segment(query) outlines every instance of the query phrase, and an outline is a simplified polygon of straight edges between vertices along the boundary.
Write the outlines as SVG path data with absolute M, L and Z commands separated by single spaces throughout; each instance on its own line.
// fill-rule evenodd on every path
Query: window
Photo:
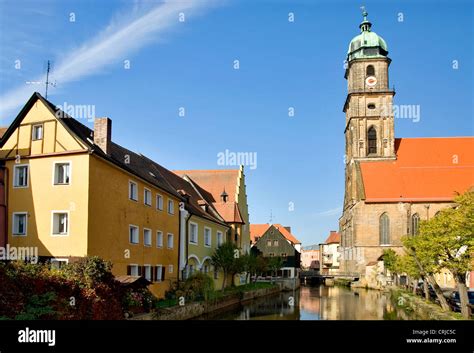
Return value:
M 167 236 L 167 245 L 168 249 L 173 249 L 174 245 L 174 235 L 170 233 L 168 233 Z
M 217 246 L 221 246 L 223 243 L 223 233 L 219 231 L 217 231 Z
M 164 267 L 160 264 L 161 265 L 157 265 L 155 269 L 155 278 L 157 282 L 161 282 L 164 281 L 165 277 L 165 267 Z
M 370 103 L 367 105 L 368 109 L 372 110 L 376 108 L 375 104 L 374 103 Z
M 169 273 L 173 273 L 174 269 L 173 265 L 169 265 L 168 267 L 168 271 Z
M 190 243 L 197 244 L 198 242 L 198 228 L 197 224 L 193 223 L 190 223 L 189 240 Z
M 150 190 L 145 188 L 144 191 L 144 204 L 148 206 L 150 206 L 152 205 L 152 201 L 151 196 L 152 195 Z
M 287 253 L 281 253 L 281 257 L 284 258 L 288 257 L 287 256 Z
M 411 235 L 414 236 L 418 234 L 419 230 L 419 226 L 420 218 L 418 214 L 416 213 L 412 215 L 411 222 Z
M 366 69 L 366 76 L 374 76 L 375 74 L 375 70 L 373 65 L 368 65 Z
M 53 229 L 52 234 L 55 235 L 68 235 L 69 225 L 69 213 L 67 212 L 53 212 L 52 216 L 53 220 Z
M 129 242 L 132 244 L 138 244 L 139 242 L 139 228 L 136 226 L 130 225 L 129 228 Z
M 144 231 L 144 245 L 147 246 L 151 246 L 152 244 L 151 234 L 151 230 L 145 228 Z
M 32 140 L 41 140 L 43 137 L 43 125 L 41 124 L 37 125 L 33 125 L 32 130 Z
M 66 265 L 68 264 L 68 259 L 60 259 L 54 258 L 50 260 L 51 264 L 51 269 L 53 269 L 58 270 L 62 268 Z
M 28 185 L 28 165 L 15 165 L 14 168 L 14 187 L 16 188 L 27 187 Z
M 70 165 L 69 161 L 64 163 L 55 163 L 54 166 L 54 184 L 57 185 L 66 185 L 70 184 Z
M 163 199 L 162 195 L 157 194 L 156 197 L 156 199 L 157 209 L 161 211 L 163 210 Z
M 129 181 L 129 199 L 134 201 L 138 201 L 138 188 L 137 183 L 133 182 L 134 181 Z
M 206 263 L 206 265 L 204 265 L 203 272 L 204 270 L 204 274 L 208 274 L 209 272 L 209 267 Z
M 272 246 L 272 241 L 270 240 L 267 241 L 267 246 L 270 247 Z
M 194 265 L 190 264 L 188 268 L 188 277 L 192 276 L 194 272 Z
M 20 236 L 26 236 L 27 234 L 27 215 L 26 211 L 21 213 L 13 213 L 13 235 Z
M 368 131 L 368 154 L 376 154 L 377 152 L 377 136 L 375 128 L 372 126 L 371 126 Z
M 390 244 L 390 235 L 389 228 L 390 224 L 388 215 L 385 213 L 381 215 L 379 222 L 380 244 L 382 245 L 386 245 Z
M 269 253 L 269 257 L 274 257 L 274 253 Z
M 276 248 L 279 244 L 278 240 L 274 240 L 273 244 Z
M 168 213 L 170 214 L 174 214 L 174 201 L 172 200 L 168 200 Z
M 162 248 L 163 246 L 163 232 L 161 231 L 157 231 L 156 234 L 156 245 L 158 248 Z
M 211 245 L 211 229 L 206 227 L 204 229 L 204 243 L 206 247 L 210 247 Z
M 139 266 L 137 265 L 129 265 L 128 268 L 127 274 L 133 276 L 139 276 Z
M 150 265 L 144 265 L 144 276 L 147 280 L 151 281 L 153 280 L 152 277 L 152 266 Z

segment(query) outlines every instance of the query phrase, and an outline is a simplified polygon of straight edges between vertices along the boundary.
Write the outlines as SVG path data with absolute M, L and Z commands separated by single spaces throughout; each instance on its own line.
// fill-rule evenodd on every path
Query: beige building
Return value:
M 319 250 L 321 268 L 320 270 L 321 274 L 327 275 L 331 274 L 335 274 L 339 273 L 340 265 L 340 258 L 341 254 L 340 251 L 340 247 L 341 237 L 339 233 L 335 231 L 331 231 L 324 244 L 320 244 L 320 252 Z
M 348 92 L 343 110 L 346 115 L 345 139 L 346 143 L 345 194 L 342 216 L 339 221 L 342 251 L 340 272 L 356 274 L 364 281 L 367 268 L 379 260 L 385 249 L 392 249 L 399 253 L 403 252 L 401 237 L 408 234 L 417 235 L 419 222 L 435 216 L 438 211 L 451 205 L 456 194 L 464 192 L 474 185 L 474 137 L 419 138 L 395 138 L 394 120 L 400 112 L 400 107 L 391 104 L 395 91 L 389 87 L 389 66 L 391 62 L 385 41 L 371 30 L 371 25 L 364 11 L 364 20 L 360 25 L 361 33 L 352 40 L 349 46 L 345 76 L 348 82 Z
M 319 245 L 310 245 L 312 246 L 308 246 L 302 247 L 301 252 L 301 268 L 304 270 L 315 270 L 319 271 L 320 265 L 320 254 Z

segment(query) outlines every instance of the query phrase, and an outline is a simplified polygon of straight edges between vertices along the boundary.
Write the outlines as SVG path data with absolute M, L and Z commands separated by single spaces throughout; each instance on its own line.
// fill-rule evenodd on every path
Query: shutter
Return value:
M 166 266 L 162 266 L 162 278 L 161 278 L 163 282 L 165 279 Z
M 129 264 L 127 267 L 127 275 L 131 275 L 131 267 Z
M 142 274 L 142 273 L 141 270 L 142 272 L 142 267 L 141 266 L 137 266 L 138 277 L 139 276 L 143 275 Z
M 154 266 L 153 271 L 153 276 L 156 281 L 158 281 L 159 277 L 158 276 L 158 266 Z
M 145 267 L 146 266 L 141 266 L 141 276 L 145 277 L 146 276 Z

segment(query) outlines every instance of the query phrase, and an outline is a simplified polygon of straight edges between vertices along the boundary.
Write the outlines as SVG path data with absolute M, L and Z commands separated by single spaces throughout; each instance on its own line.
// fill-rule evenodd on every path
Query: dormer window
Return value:
M 225 188 L 224 190 L 220 196 L 221 196 L 221 201 L 225 203 L 226 203 L 228 198 L 228 194 L 226 193 Z

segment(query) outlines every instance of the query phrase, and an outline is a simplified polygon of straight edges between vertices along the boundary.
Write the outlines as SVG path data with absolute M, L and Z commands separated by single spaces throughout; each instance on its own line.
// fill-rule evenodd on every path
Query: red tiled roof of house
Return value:
M 407 202 L 446 201 L 452 201 L 456 194 L 464 192 L 474 185 L 474 137 L 456 137 L 452 138 L 408 138 L 396 139 L 395 144 L 397 160 L 393 161 L 367 162 L 360 162 L 366 202 L 394 202 L 403 201 Z
M 341 238 L 340 234 L 336 231 L 331 231 L 330 234 L 326 240 L 325 243 L 326 244 L 340 243 Z
M 175 174 L 182 176 L 186 176 L 192 180 L 195 184 L 199 185 L 201 194 L 211 201 L 214 207 L 226 222 L 237 223 L 244 223 L 243 219 L 236 200 L 236 194 L 238 185 L 239 169 L 233 169 L 229 170 L 182 170 L 174 171 Z M 228 196 L 226 202 L 221 201 L 221 194 L 225 191 Z
M 271 224 L 266 223 L 268 224 L 251 224 L 250 227 L 250 232 L 251 242 L 254 243 L 256 242 L 256 237 L 258 238 L 262 236 L 268 229 L 271 225 Z M 292 234 L 288 231 L 288 229 L 280 224 L 273 224 L 273 226 L 281 232 L 284 237 L 292 243 L 295 244 L 301 244 L 301 242 Z

